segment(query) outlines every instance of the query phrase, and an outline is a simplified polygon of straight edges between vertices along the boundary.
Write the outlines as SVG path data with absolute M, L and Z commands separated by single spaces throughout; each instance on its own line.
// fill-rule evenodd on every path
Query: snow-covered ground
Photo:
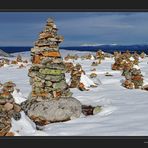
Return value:
M 101 85 L 95 88 L 89 88 L 89 91 L 80 91 L 77 89 L 71 89 L 74 97 L 81 101 L 82 104 L 91 105 L 102 105 L 103 107 L 101 112 L 93 116 L 84 117 L 83 114 L 80 118 L 60 123 L 53 123 L 46 126 L 41 130 L 36 130 L 34 123 L 21 111 L 22 117 L 19 121 L 12 120 L 12 130 L 16 136 L 137 136 L 148 136 L 148 92 L 143 90 L 129 90 L 121 86 L 121 82 L 123 78 L 120 71 L 115 71 L 111 70 L 111 64 L 114 63 L 114 59 L 110 58 L 106 58 L 100 65 L 96 66 L 91 66 L 92 60 L 83 60 L 79 59 L 73 63 L 80 63 L 85 71 L 88 78 L 91 72 L 92 73 L 91 69 L 96 68 L 97 79 L 101 80 Z M 29 83 L 28 70 L 31 63 L 29 63 L 26 68 L 18 69 L 18 65 L 11 66 L 7 66 L 0 68 L 0 82 L 5 82 L 11 80 L 16 84 L 17 88 L 19 88 L 22 93 L 18 94 L 14 91 L 13 95 L 18 103 L 25 100 L 31 91 L 31 87 Z M 142 73 L 144 76 L 144 83 L 148 85 L 148 57 L 140 61 L 140 66 Z M 61 50 L 62 56 L 64 56 L 68 53 L 78 54 L 79 56 L 90 52 L 69 51 Z M 30 58 L 29 52 L 20 53 L 22 54 L 24 60 Z M 109 77 L 105 76 L 106 71 L 114 76 Z M 66 73 L 66 79 L 68 83 L 70 75 Z

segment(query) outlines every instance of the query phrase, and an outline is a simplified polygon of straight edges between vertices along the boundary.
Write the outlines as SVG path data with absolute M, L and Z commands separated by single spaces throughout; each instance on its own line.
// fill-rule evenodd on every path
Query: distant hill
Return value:
M 11 57 L 11 55 L 7 53 L 0 49 L 0 56 L 9 57 Z

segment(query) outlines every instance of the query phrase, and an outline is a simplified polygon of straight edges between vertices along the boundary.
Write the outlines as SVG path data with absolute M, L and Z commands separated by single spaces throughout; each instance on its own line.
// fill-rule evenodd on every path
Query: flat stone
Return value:
M 45 86 L 49 86 L 48 87 L 52 86 L 52 82 L 50 81 L 46 81 L 45 84 Z
M 14 111 L 16 112 L 20 112 L 21 110 L 21 109 L 20 105 L 16 104 L 14 104 Z
M 64 75 L 54 76 L 51 75 L 47 75 L 45 78 L 45 80 L 48 80 L 52 82 L 58 82 L 62 80 L 63 78 L 64 80 Z
M 54 89 L 58 89 L 62 90 L 66 89 L 68 85 L 67 84 L 63 79 L 62 81 L 61 81 L 57 83 L 53 83 L 53 87 Z
M 42 74 L 49 75 L 58 75 L 62 74 L 62 71 L 60 70 L 56 70 L 50 69 L 44 68 L 46 69 L 41 69 L 38 71 Z

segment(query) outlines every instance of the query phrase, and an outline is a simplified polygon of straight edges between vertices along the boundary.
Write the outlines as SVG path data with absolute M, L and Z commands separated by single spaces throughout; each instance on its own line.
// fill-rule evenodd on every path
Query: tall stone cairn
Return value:
M 82 110 L 80 101 L 72 97 L 72 93 L 71 93 L 68 85 L 66 82 L 65 76 L 66 68 L 60 53 L 59 50 L 59 43 L 63 42 L 63 37 L 59 35 L 57 35 L 57 30 L 58 30 L 52 19 L 48 19 L 46 25 L 44 29 L 39 35 L 39 37 L 35 44 L 34 48 L 31 49 L 31 57 L 32 65 L 30 69 L 28 74 L 30 78 L 30 83 L 32 86 L 32 90 L 30 95 L 27 101 L 23 102 L 21 105 L 22 108 L 28 117 L 35 122 L 37 126 L 42 126 L 51 123 L 56 122 L 60 122 L 69 120 L 80 117 Z
M 69 89 L 65 79 L 65 66 L 61 57 L 61 55 L 59 51 L 59 43 L 60 43 L 64 40 L 63 36 L 57 35 L 57 30 L 58 30 L 52 19 L 48 19 L 46 25 L 44 29 L 39 35 L 39 37 L 35 44 L 34 48 L 31 49 L 31 56 L 32 66 L 29 71 L 30 81 L 30 82 L 32 86 L 32 91 L 31 96 L 36 98 L 37 100 L 40 96 L 43 99 L 50 99 L 52 98 L 57 99 L 61 97 L 68 97 L 72 96 L 72 94 Z

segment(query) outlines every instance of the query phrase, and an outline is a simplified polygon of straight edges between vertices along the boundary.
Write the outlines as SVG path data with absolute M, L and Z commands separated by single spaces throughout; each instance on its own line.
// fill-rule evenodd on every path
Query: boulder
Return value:
M 30 101 L 30 103 L 26 101 L 25 105 L 23 102 L 23 108 L 27 108 L 26 113 L 37 125 L 45 125 L 50 123 L 57 122 L 67 121 L 71 119 L 80 117 L 81 111 L 81 103 L 76 99 L 72 97 L 66 97 L 68 98 L 63 97 L 65 98 L 61 98 L 58 100 L 53 99 L 51 100 L 47 100 L 39 102 L 34 102 Z M 26 104 L 29 107 L 25 107 Z

